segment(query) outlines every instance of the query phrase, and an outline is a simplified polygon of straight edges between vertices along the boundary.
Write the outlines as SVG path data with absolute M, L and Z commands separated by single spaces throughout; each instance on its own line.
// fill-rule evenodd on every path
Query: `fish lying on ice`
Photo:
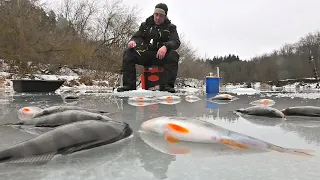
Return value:
M 140 129 L 141 131 L 159 134 L 164 136 L 165 139 L 169 142 L 175 143 L 181 141 L 186 141 L 202 143 L 222 143 L 228 146 L 243 149 L 256 149 L 271 150 L 286 153 L 302 155 L 312 156 L 308 150 L 303 150 L 287 148 L 281 147 L 255 138 L 229 130 L 205 121 L 184 117 L 169 117 L 163 116 L 148 120 L 142 123 Z
M 51 160 L 57 154 L 65 155 L 80 151 L 114 143 L 132 136 L 132 128 L 125 122 L 107 121 L 85 120 L 87 121 L 76 122 L 61 126 L 38 136 L 32 139 L 0 150 L 0 163 L 6 162 L 17 163 L 45 163 Z
M 33 125 L 37 127 L 54 127 L 78 121 L 89 120 L 87 119 L 98 120 L 110 120 L 112 119 L 108 117 L 100 114 L 86 111 L 74 110 L 66 110 L 61 112 L 52 114 L 39 116 L 35 118 L 10 124 L 5 124 L 8 125 Z
M 168 95 L 170 96 L 161 96 L 156 99 L 163 101 L 164 100 L 172 100 L 170 101 L 175 100 L 181 100 L 181 97 L 173 95 Z
M 249 104 L 257 106 L 273 106 L 275 103 L 275 101 L 271 99 L 259 99 L 254 101 L 253 101 L 249 103 Z
M 141 131 L 138 131 L 141 139 L 148 145 L 154 149 L 155 149 L 163 153 L 171 155 L 190 155 L 193 157 L 204 157 L 202 158 L 224 155 L 240 155 L 254 153 L 261 153 L 268 152 L 267 150 L 253 149 L 237 149 L 229 147 L 221 143 L 197 143 L 185 141 L 180 141 L 175 143 L 171 143 L 167 141 L 162 136 L 158 134 Z
M 281 112 L 287 116 L 303 116 L 316 117 L 320 117 L 320 107 L 314 106 L 295 106 L 293 107 L 289 107 L 281 110 Z
M 77 106 L 54 106 L 43 109 L 38 107 L 34 107 L 30 106 L 31 107 L 24 107 L 18 110 L 18 115 L 21 120 L 28 120 L 30 119 L 39 117 L 56 113 L 61 112 L 68 110 L 78 110 L 96 113 L 109 113 L 106 111 L 94 109 L 85 108 Z
M 195 102 L 200 100 L 202 99 L 198 97 L 193 95 L 187 95 L 186 97 L 185 95 L 185 100 L 188 102 L 192 102 L 190 103 Z
M 236 97 L 232 95 L 228 94 L 219 94 L 211 98 L 211 100 L 234 100 Z
M 26 106 L 28 107 L 24 107 L 18 110 L 18 118 L 23 121 L 26 120 L 32 119 L 35 114 L 40 112 L 44 110 L 43 109 L 38 107 L 30 106 Z
M 253 107 L 241 108 L 236 110 L 236 112 L 238 112 L 249 115 L 262 116 L 273 118 L 284 118 L 285 116 L 281 111 L 275 108 L 270 107 L 266 106 L 251 106 Z

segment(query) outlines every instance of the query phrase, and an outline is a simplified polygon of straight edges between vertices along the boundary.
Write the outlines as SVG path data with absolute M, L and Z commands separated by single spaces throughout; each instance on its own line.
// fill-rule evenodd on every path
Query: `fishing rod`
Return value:
M 316 88 L 320 88 L 320 86 L 318 80 L 319 80 L 317 72 L 316 65 L 312 54 L 311 56 L 310 54 L 309 59 L 309 64 L 311 64 L 312 62 L 313 66 L 313 75 L 316 80 L 317 84 L 316 83 Z M 311 55 L 311 50 L 310 53 Z
M 318 80 L 318 76 L 315 61 L 314 63 L 314 59 L 312 55 L 310 56 L 309 57 L 309 63 L 312 63 L 313 65 L 313 75 L 317 82 Z

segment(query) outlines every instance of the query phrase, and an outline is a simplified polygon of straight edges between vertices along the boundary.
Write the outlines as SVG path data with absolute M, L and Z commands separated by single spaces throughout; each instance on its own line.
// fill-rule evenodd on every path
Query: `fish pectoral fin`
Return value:
M 24 157 L 18 158 L 13 158 L 6 161 L 5 162 L 5 163 L 16 164 L 44 164 L 50 161 L 56 154 L 56 152 L 52 152 L 54 153 L 49 153 L 37 155 Z
M 164 138 L 167 142 L 172 143 L 178 143 L 180 140 L 172 135 L 168 132 L 164 132 Z
M 292 154 L 304 156 L 314 156 L 314 155 L 310 153 L 314 152 L 314 150 L 301 149 L 285 148 L 279 146 L 273 145 L 272 145 L 267 149 L 272 150 L 279 152 Z
M 220 139 L 219 141 L 224 144 L 228 146 L 234 147 L 242 149 L 248 149 L 249 147 L 241 143 L 237 142 L 233 140 L 227 139 Z
M 171 143 L 175 143 L 179 142 L 179 139 L 178 139 L 173 136 L 169 135 L 165 135 L 164 137 L 166 140 L 167 141 Z
M 91 148 L 93 145 L 98 144 L 99 144 L 99 141 L 95 140 L 90 140 L 92 141 L 89 141 L 77 144 L 71 147 L 68 147 L 60 149 L 58 151 L 59 154 L 64 155 L 70 154 L 75 152 Z
M 184 134 L 189 133 L 189 129 L 186 128 L 180 125 L 179 125 L 172 123 L 168 123 L 167 126 L 169 129 L 175 131 L 179 133 L 183 133 Z

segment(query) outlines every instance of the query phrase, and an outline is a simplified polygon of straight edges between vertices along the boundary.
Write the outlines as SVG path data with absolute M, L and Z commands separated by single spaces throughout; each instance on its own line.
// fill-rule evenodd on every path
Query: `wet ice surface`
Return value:
M 83 107 L 102 109 L 117 113 L 110 115 L 113 119 L 127 122 L 134 130 L 134 137 L 125 141 L 115 144 L 81 152 L 66 156 L 57 156 L 47 164 L 39 166 L 12 165 L 0 164 L 0 179 L 122 179 L 188 179 L 192 180 L 199 179 L 226 179 L 231 180 L 246 179 L 259 180 L 282 179 L 318 179 L 320 175 L 319 167 L 320 159 L 320 118 L 300 118 L 285 122 L 257 117 L 239 116 L 231 111 L 236 109 L 250 106 L 249 101 L 265 98 L 273 99 L 276 103 L 273 107 L 280 109 L 298 105 L 312 105 L 319 106 L 319 99 L 304 99 L 300 97 L 291 98 L 288 94 L 281 96 L 277 93 L 265 93 L 255 95 L 236 95 L 239 99 L 226 104 L 219 104 L 204 100 L 207 96 L 199 96 L 202 100 L 192 103 L 185 100 L 184 96 L 181 96 L 181 102 L 173 105 L 161 104 L 154 104 L 144 107 L 137 107 L 127 103 L 127 97 L 118 97 L 105 94 L 81 95 L 79 99 L 71 104 Z M 235 151 L 226 155 L 222 152 L 217 153 L 206 150 L 200 151 L 197 156 L 189 155 L 170 155 L 162 152 L 148 145 L 142 140 L 137 132 L 142 122 L 157 116 L 182 116 L 198 118 L 209 121 L 226 128 L 255 137 L 274 144 L 286 147 L 317 150 L 314 157 L 305 157 L 274 152 L 256 153 L 239 153 Z M 49 107 L 49 106 L 65 104 L 60 95 L 17 95 L 9 96 L 0 104 L 1 110 L 1 124 L 18 121 L 17 110 L 22 107 L 29 106 Z M 29 139 L 35 136 L 9 127 L 0 127 L 0 149 Z

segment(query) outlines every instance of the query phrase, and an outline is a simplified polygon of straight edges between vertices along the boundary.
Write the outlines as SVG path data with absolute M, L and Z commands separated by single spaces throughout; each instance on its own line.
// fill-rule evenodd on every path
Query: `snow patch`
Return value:
M 278 94 L 274 97 L 282 98 L 285 97 L 289 97 L 293 99 L 294 98 L 312 99 L 316 99 L 320 98 L 320 93 L 280 93 L 282 94 Z
M 256 90 L 252 88 L 237 88 L 232 90 L 231 89 L 231 93 L 233 93 L 239 95 L 249 95 L 260 94 L 260 91 L 258 90 Z

